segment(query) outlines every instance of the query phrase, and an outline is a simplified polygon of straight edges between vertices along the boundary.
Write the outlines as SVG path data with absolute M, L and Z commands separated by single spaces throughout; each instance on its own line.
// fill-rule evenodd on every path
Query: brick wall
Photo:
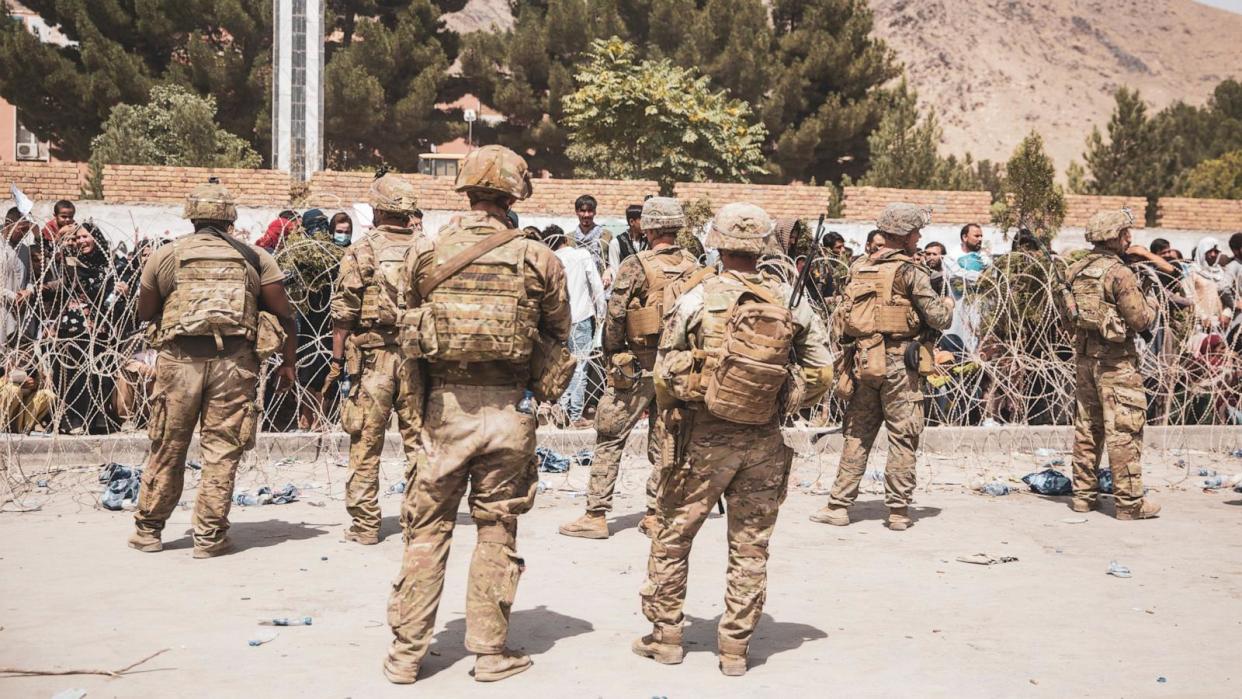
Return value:
M 1160 214 L 1160 223 L 1162 227 L 1174 229 L 1217 231 L 1242 232 L 1242 200 L 1199 199 L 1183 198 L 1163 198 L 1159 200 Z
M 208 181 L 208 177 L 215 177 L 234 194 L 239 204 L 257 206 L 286 206 L 290 199 L 290 179 L 287 173 L 274 170 L 206 168 L 188 168 L 153 166 L 107 165 L 104 172 L 103 186 L 106 203 L 181 203 L 193 188 Z
M 826 212 L 832 195 L 831 190 L 826 187 L 795 185 L 765 185 L 703 182 L 705 183 L 676 183 L 675 196 L 687 202 L 707 197 L 715 208 L 734 202 L 746 202 L 759 206 L 776 219 L 791 218 L 813 219 Z
M 874 221 L 888 204 L 902 202 L 931 207 L 933 223 L 966 223 L 970 222 L 985 223 L 990 219 L 991 196 L 989 192 L 967 191 L 909 190 L 868 187 L 846 187 L 844 191 L 844 204 L 843 219 L 857 221 Z
M 0 192 L 0 200 L 9 199 L 9 184 L 15 184 L 32 200 L 40 200 L 79 199 L 87 178 L 87 166 L 83 163 L 61 162 L 0 162 L 0 185 L 4 185 Z
M 1133 215 L 1138 228 L 1144 227 L 1147 200 L 1143 197 L 1131 196 L 1103 196 L 1072 194 L 1066 194 L 1066 216 L 1063 226 L 1083 227 L 1094 213 L 1103 210 L 1129 208 Z

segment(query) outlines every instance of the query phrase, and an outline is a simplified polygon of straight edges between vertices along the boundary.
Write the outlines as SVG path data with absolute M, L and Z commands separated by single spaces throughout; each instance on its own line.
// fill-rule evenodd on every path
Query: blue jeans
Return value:
M 559 401 L 559 405 L 566 413 L 571 421 L 581 420 L 583 412 L 587 365 L 593 344 L 594 327 L 594 318 L 572 324 L 568 342 L 568 349 L 579 361 L 569 385 Z

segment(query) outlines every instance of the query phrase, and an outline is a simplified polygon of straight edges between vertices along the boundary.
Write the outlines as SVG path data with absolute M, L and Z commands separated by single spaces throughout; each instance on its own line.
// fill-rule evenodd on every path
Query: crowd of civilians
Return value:
M 0 431 L 99 435 L 117 431 L 126 423 L 142 427 L 156 356 L 134 314 L 142 263 L 166 238 L 148 238 L 114 248 L 95 224 L 77 221 L 74 203 L 61 200 L 54 205 L 53 218 L 40 228 L 15 208 L 5 213 L 0 259 Z M 1001 338 L 984 316 L 998 312 L 986 297 L 1000 288 L 1008 295 L 1034 294 L 1044 298 L 1006 298 L 1009 304 L 1026 310 L 1046 300 L 1074 256 L 1054 256 L 1038 238 L 1023 230 L 1015 237 L 1009 253 L 993 256 L 985 249 L 983 228 L 971 223 L 961 229 L 957 246 L 929 242 L 915 257 L 932 271 L 934 289 L 957 298 L 953 325 L 938 339 L 936 360 L 945 368 L 925 386 L 930 421 L 958 424 L 993 424 L 999 422 L 1068 423 L 1065 379 L 1072 381 L 1069 343 L 1049 344 L 1056 376 L 1022 367 L 1024 353 L 1032 353 L 1032 339 Z M 1182 403 L 1189 405 L 1180 421 L 1242 424 L 1238 395 L 1242 380 L 1242 232 L 1229 237 L 1227 251 L 1211 236 L 1201 239 L 1188 258 L 1162 238 L 1130 249 L 1126 256 L 1164 307 L 1158 327 L 1142 339 L 1157 392 L 1170 366 L 1187 365 L 1177 379 Z M 322 394 L 330 353 L 331 323 L 328 310 L 337 260 L 356 235 L 349 213 L 282 211 L 254 242 L 275 255 L 295 293 L 299 333 L 299 390 L 277 394 L 272 381 L 264 395 L 265 430 L 325 429 L 335 422 L 338 396 Z M 585 428 L 604 385 L 598 354 L 609 286 L 622 260 L 646 248 L 640 225 L 641 203 L 626 208 L 626 228 L 613 232 L 596 222 L 597 200 L 586 194 L 573 202 L 578 224 L 567 231 L 557 225 L 525 228 L 527 236 L 549 246 L 565 266 L 573 323 L 568 349 L 582 360 L 570 386 L 550 416 L 557 424 Z M 830 314 L 853 260 L 878 248 L 879 231 L 872 231 L 858 255 L 837 232 L 826 232 L 818 242 L 821 253 L 811 270 L 812 299 Z M 996 285 L 997 271 L 1016 268 L 1000 262 L 1008 255 L 1025 255 L 1058 267 L 1061 275 L 1040 286 Z M 795 271 L 804 264 L 811 233 L 803 222 L 782 221 L 777 237 Z M 811 417 L 826 421 L 838 417 L 830 407 Z

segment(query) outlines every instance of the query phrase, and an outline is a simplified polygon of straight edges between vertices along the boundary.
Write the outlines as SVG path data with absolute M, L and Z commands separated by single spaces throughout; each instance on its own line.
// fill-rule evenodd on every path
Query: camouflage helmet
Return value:
M 908 203 L 894 203 L 886 206 L 877 221 L 877 228 L 884 234 L 896 236 L 906 236 L 930 223 L 931 219 L 931 212 L 927 209 Z
M 686 226 L 686 219 L 682 205 L 677 199 L 669 197 L 652 197 L 643 203 L 640 224 L 642 230 L 680 229 Z
M 520 200 L 528 198 L 532 192 L 529 170 L 525 159 L 513 151 L 503 146 L 489 145 L 470 152 L 461 161 L 454 188 L 458 192 L 481 191 L 505 194 Z
M 398 175 L 390 173 L 386 173 L 373 180 L 368 195 L 368 202 L 374 210 L 410 215 L 414 214 L 418 210 L 417 192 L 412 184 Z
M 1092 216 L 1087 223 L 1085 237 L 1088 242 L 1102 242 L 1118 238 L 1123 230 L 1129 228 L 1134 225 L 1135 221 L 1133 216 L 1129 209 L 1099 211 Z
M 758 255 L 764 254 L 771 250 L 770 241 L 775 229 L 775 222 L 763 209 L 755 205 L 746 203 L 732 203 L 723 207 L 716 213 L 704 242 L 705 246 L 719 250 Z
M 190 220 L 207 220 L 235 222 L 237 218 L 236 201 L 227 189 L 213 178 L 208 183 L 195 187 L 186 198 L 183 214 L 184 218 Z

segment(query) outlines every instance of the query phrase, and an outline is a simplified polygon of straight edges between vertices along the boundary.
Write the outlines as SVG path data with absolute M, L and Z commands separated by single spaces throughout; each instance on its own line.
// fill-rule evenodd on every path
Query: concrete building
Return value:
M 22 126 L 21 115 L 16 107 L 0 98 L 0 162 L 26 162 L 55 160 L 51 156 L 48 142 L 39 140 L 34 134 Z M 39 16 L 19 2 L 9 0 L 8 6 L 10 16 L 20 19 L 29 31 L 45 42 L 55 43 L 62 46 L 72 43 L 54 28 L 48 26 Z

